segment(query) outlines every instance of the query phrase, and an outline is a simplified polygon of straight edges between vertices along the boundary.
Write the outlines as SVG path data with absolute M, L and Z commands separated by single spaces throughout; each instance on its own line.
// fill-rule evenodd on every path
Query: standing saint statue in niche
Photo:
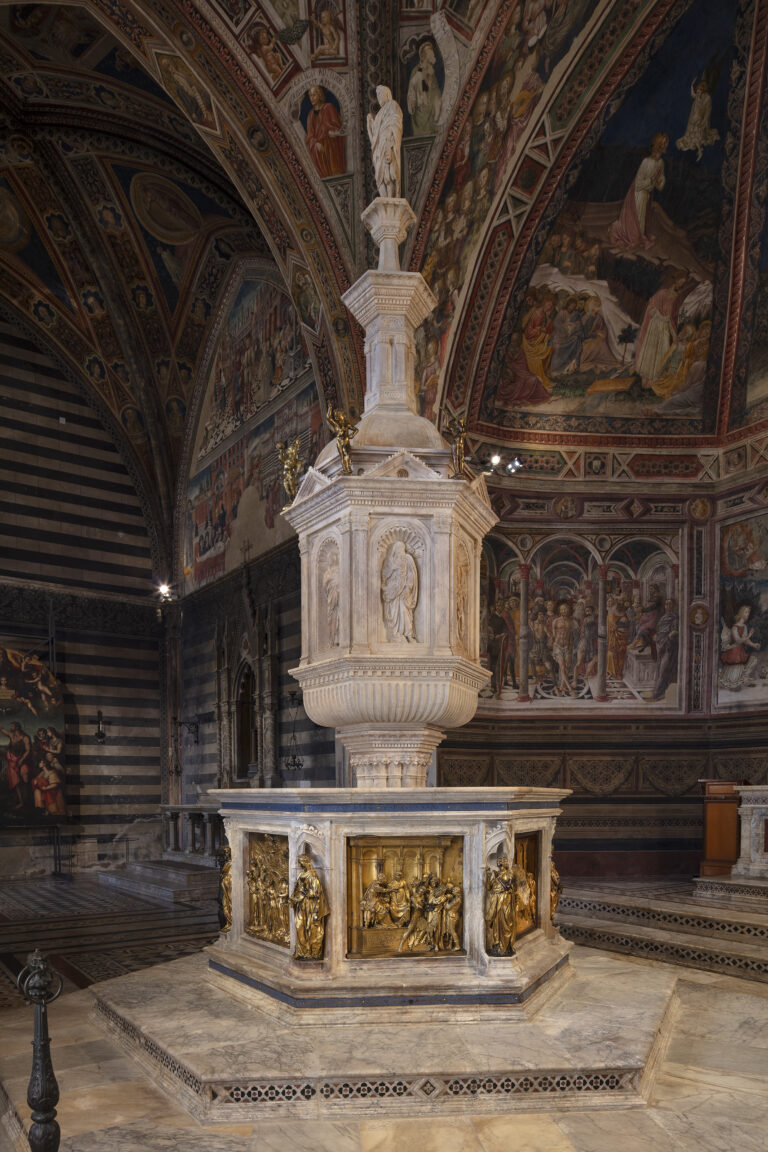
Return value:
M 416 639 L 414 629 L 414 613 L 418 602 L 419 590 L 419 578 L 416 562 L 407 550 L 403 541 L 395 540 L 390 546 L 385 556 L 381 572 L 381 594 L 384 622 L 387 629 L 388 639 L 396 641 L 412 641 Z
M 382 84 L 376 87 L 376 96 L 381 108 L 375 117 L 370 112 L 367 119 L 368 134 L 372 148 L 374 172 L 379 195 L 384 198 L 396 198 L 400 197 L 401 181 L 401 143 L 403 131 L 403 115 L 399 105 L 392 97 L 391 90 Z
M 293 908 L 296 931 L 296 944 L 294 958 L 304 960 L 321 960 L 323 956 L 325 929 L 325 921 L 330 911 L 322 884 L 308 853 L 302 853 L 298 858 L 300 869 L 289 901 Z
M 514 945 L 517 937 L 519 904 L 529 904 L 531 897 L 530 886 L 524 869 L 518 864 L 510 865 L 507 855 L 499 855 L 496 868 L 490 871 L 488 876 L 485 905 L 486 947 L 488 954 L 494 956 L 509 956 L 515 954 Z

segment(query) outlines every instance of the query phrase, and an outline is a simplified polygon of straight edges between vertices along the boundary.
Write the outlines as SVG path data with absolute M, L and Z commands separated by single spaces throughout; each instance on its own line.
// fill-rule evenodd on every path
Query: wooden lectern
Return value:
M 738 810 L 740 798 L 736 786 L 747 784 L 745 780 L 728 781 L 717 779 L 702 779 L 697 782 L 702 786 L 704 797 L 704 856 L 700 865 L 700 876 L 730 875 L 732 866 L 740 856 L 740 831 Z

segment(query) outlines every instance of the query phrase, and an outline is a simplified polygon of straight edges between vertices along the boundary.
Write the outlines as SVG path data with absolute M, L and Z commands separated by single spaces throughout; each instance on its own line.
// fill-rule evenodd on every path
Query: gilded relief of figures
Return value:
M 768 515 L 762 514 L 722 526 L 720 530 L 720 606 L 715 635 L 717 642 L 717 676 L 716 701 L 719 706 L 737 706 L 741 708 L 764 708 L 768 697 L 768 535 Z
M 503 186 L 518 143 L 532 119 L 544 88 L 555 66 L 568 51 L 593 7 L 591 0 L 572 0 L 567 4 L 529 0 L 514 7 L 463 128 L 432 222 L 422 271 L 438 301 L 438 307 L 418 332 L 417 388 L 423 415 L 435 419 L 436 380 L 445 357 L 448 336 L 460 293 L 491 208 L 494 195 Z M 408 128 L 413 135 L 435 132 L 441 83 L 439 63 L 432 40 L 424 40 L 411 59 L 408 83 L 403 102 L 409 117 Z M 455 5 L 453 10 L 470 25 L 479 17 L 480 5 L 472 1 Z
M 686 430 L 703 430 L 711 416 L 704 388 L 712 323 L 712 304 L 722 197 L 721 176 L 727 133 L 727 106 L 734 9 L 715 0 L 699 0 L 681 20 L 606 127 L 600 141 L 584 165 L 548 237 L 522 303 L 509 308 L 495 348 L 481 405 L 481 419 L 508 427 L 562 428 L 562 417 L 575 432 L 658 431 L 660 421 L 686 421 Z
M 462 840 L 458 837 L 388 838 L 382 841 L 360 836 L 350 840 L 348 851 L 349 901 L 348 912 L 349 934 L 349 954 L 355 956 L 392 956 L 416 953 L 451 954 L 463 950 Z
M 0 822 L 7 825 L 35 822 L 48 823 L 64 819 L 67 814 L 65 790 L 66 784 L 64 762 L 64 704 L 62 686 L 36 651 L 24 651 L 8 646 L 0 648 Z
M 503 715 L 524 705 L 535 708 L 547 705 L 576 707 L 613 702 L 628 706 L 678 706 L 680 635 L 676 561 L 671 549 L 652 539 L 637 538 L 616 546 L 603 566 L 585 542 L 555 536 L 543 542 L 532 555 L 528 583 L 528 621 L 527 654 L 522 653 L 521 587 L 523 578 L 520 562 L 499 538 L 485 544 L 481 598 L 481 655 L 492 676 L 489 686 L 481 691 L 478 714 Z M 607 640 L 603 666 L 599 659 L 600 581 L 604 580 L 604 630 Z
M 248 898 L 245 930 L 248 935 L 286 947 L 290 944 L 289 899 L 289 858 L 287 837 L 252 832 L 249 837 L 249 859 L 247 869 Z

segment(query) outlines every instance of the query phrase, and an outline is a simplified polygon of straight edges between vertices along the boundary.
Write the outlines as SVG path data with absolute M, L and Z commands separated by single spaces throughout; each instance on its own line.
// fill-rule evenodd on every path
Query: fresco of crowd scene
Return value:
M 66 815 L 63 755 L 64 707 L 61 686 L 43 661 L 34 653 L 24 653 L 11 647 L 0 647 L 0 737 L 5 740 L 0 745 L 0 817 L 4 823 L 16 823 L 39 819 L 45 820 Z
M 304 464 L 315 460 L 325 442 L 325 431 L 316 387 L 312 382 L 293 395 L 289 394 L 279 408 L 239 437 L 191 479 L 189 486 L 186 531 L 185 574 L 193 587 L 230 570 L 243 560 L 239 551 L 260 524 L 260 540 L 265 548 L 278 543 L 291 533 L 279 515 L 285 500 L 277 446 L 280 441 L 294 442 L 298 436 L 306 446 L 301 453 Z
M 438 308 L 420 333 L 420 393 L 423 415 L 434 420 L 439 372 L 452 320 L 474 249 L 483 231 L 495 193 L 502 184 L 517 144 L 530 122 L 543 88 L 556 65 L 566 54 L 593 7 L 593 0 L 576 0 L 552 6 L 544 0 L 533 0 L 515 6 L 463 129 L 431 225 L 423 273 L 438 301 Z
M 702 0 L 685 15 L 608 124 L 580 172 L 541 252 L 524 300 L 510 300 L 491 358 L 479 418 L 495 424 L 525 427 L 565 415 L 605 419 L 607 431 L 623 418 L 701 421 L 704 415 L 718 231 L 723 199 L 721 169 L 725 154 L 730 53 L 734 9 L 711 0 Z M 529 5 L 519 5 L 473 107 L 431 228 L 423 270 L 439 302 L 421 335 L 417 382 L 425 415 L 434 417 L 440 367 L 445 362 L 452 323 L 476 244 L 484 233 L 494 195 L 502 186 L 552 65 L 547 47 L 559 22 L 546 4 L 538 5 L 545 29 L 539 39 L 518 37 Z M 571 42 L 583 16 L 571 2 L 563 7 L 573 23 L 560 48 Z M 454 408 L 465 404 L 464 382 L 455 380 L 449 399 Z
M 637 326 L 607 289 L 612 260 L 599 239 L 586 233 L 582 221 L 570 214 L 559 220 L 547 244 L 517 320 L 497 350 L 480 416 L 502 425 L 515 423 L 514 411 L 548 405 L 550 411 L 586 413 L 603 409 L 646 416 L 696 416 L 700 414 L 710 337 L 711 283 L 698 288 L 696 280 L 673 270 L 659 274 L 660 288 L 649 297 Z
M 671 573 L 661 571 L 657 583 L 649 579 L 642 588 L 635 582 L 613 578 L 606 597 L 607 674 L 605 694 L 609 700 L 675 704 L 678 675 L 679 621 L 677 601 L 665 593 L 671 585 Z M 598 655 L 598 598 L 596 585 L 588 583 L 576 589 L 538 588 L 531 593 L 529 612 L 528 691 L 533 700 L 588 700 L 597 697 Z M 489 608 L 485 599 L 480 603 L 484 662 L 493 675 L 489 686 L 481 692 L 481 709 L 487 711 L 490 702 L 506 703 L 518 699 L 520 666 L 520 586 L 513 582 L 506 591 L 498 588 Z
M 210 377 L 207 406 L 203 419 L 203 433 L 198 456 L 205 456 L 235 430 L 252 417 L 278 392 L 285 374 L 287 354 L 292 339 L 296 340 L 296 315 L 289 297 L 267 281 L 246 280 L 239 291 L 231 312 L 224 326 Z

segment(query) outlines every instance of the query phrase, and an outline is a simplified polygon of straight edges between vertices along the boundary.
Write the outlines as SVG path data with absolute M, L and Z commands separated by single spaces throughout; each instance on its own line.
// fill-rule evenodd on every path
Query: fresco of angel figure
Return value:
M 691 86 L 690 93 L 693 101 L 684 135 L 676 140 L 676 148 L 681 151 L 695 151 L 697 161 L 702 160 L 704 148 L 714 145 L 719 139 L 720 135 L 717 129 L 711 127 L 712 101 L 711 93 L 716 85 L 719 74 L 719 66 L 712 61 L 707 67 L 699 80 L 694 79 Z
M 315 48 L 311 55 L 312 61 L 321 61 L 329 59 L 337 59 L 344 56 L 344 29 L 340 16 L 335 7 L 327 2 L 323 7 L 317 6 L 315 15 L 311 16 L 311 22 L 315 30 Z

